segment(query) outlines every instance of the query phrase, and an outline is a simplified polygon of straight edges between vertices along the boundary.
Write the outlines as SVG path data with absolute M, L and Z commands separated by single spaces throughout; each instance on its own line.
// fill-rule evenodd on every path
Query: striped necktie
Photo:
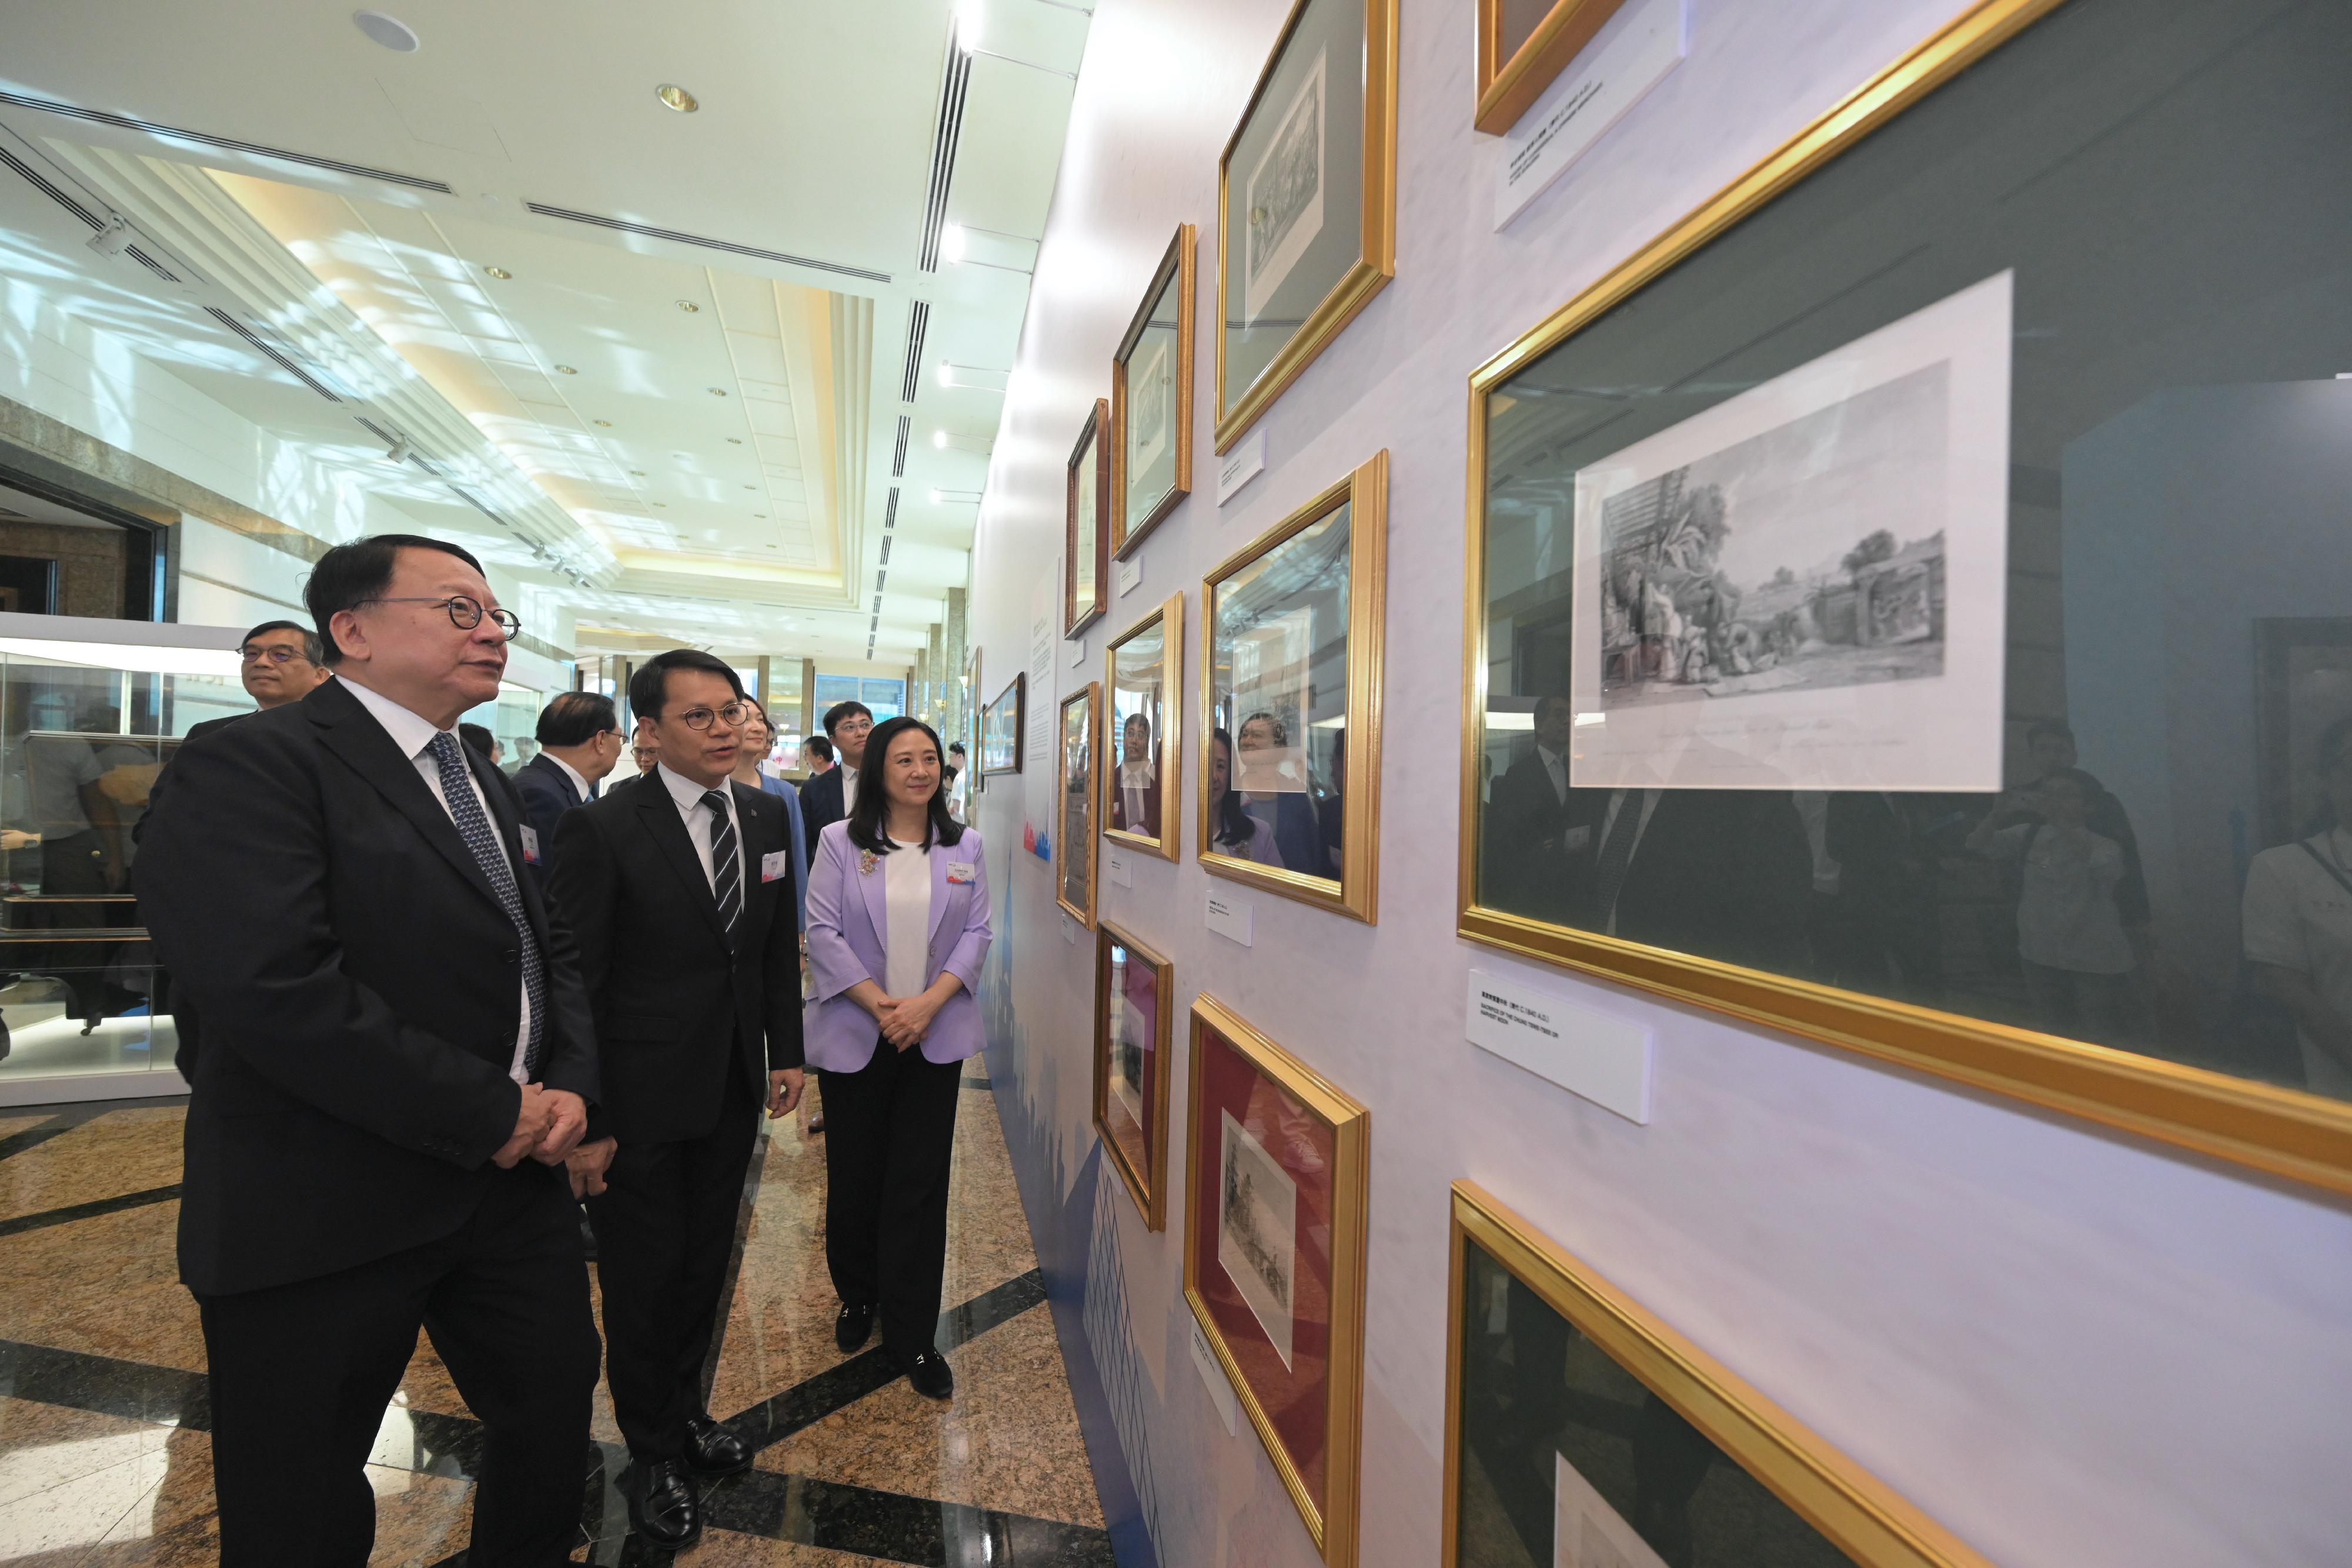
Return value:
M 703 795 L 700 802 L 711 811 L 713 821 L 711 831 L 712 888 L 730 947 L 733 946 L 742 905 L 740 858 L 735 831 L 724 795 L 713 789 Z
M 468 850 L 518 933 L 520 959 L 531 1018 L 524 1060 L 526 1081 L 535 1077 L 545 1035 L 548 1009 L 543 957 L 522 904 L 512 870 L 477 796 L 457 737 L 446 731 L 436 733 L 426 747 L 434 759 L 447 809 Z

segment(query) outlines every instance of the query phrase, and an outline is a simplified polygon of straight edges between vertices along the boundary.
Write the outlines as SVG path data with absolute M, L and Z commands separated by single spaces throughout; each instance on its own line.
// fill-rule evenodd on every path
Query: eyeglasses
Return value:
M 519 617 L 503 609 L 487 610 L 480 602 L 465 594 L 446 597 L 385 597 L 365 601 L 369 603 L 413 602 L 437 606 L 446 610 L 453 625 L 462 630 L 472 630 L 478 627 L 486 615 L 498 625 L 505 638 L 510 640 L 520 633 Z
M 300 658 L 307 662 L 306 656 L 299 649 L 285 646 L 260 646 L 247 645 L 240 650 L 241 663 L 247 664 L 267 662 L 275 664 L 283 664 Z
M 754 710 L 744 703 L 730 703 L 717 709 L 701 706 L 683 710 L 678 716 L 691 728 L 698 731 L 708 731 L 715 719 L 730 728 L 740 727 Z

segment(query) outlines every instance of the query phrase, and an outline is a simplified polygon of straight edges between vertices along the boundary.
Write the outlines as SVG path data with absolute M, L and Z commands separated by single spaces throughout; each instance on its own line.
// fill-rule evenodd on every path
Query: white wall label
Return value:
M 1077 943 L 1079 927 L 1078 923 L 1065 913 L 1062 917 L 1062 926 L 1066 944 L 1074 945 Z
M 1239 1415 L 1237 1397 L 1198 1321 L 1191 1323 L 1191 1354 L 1229 1436 L 1237 1436 Z
M 1142 580 L 1142 564 L 1140 559 L 1133 559 L 1118 563 L 1117 570 L 1117 593 L 1123 597 L 1139 585 Z
M 1072 641 L 1069 647 L 1069 664 L 1074 668 L 1083 666 L 1087 659 L 1087 649 L 1083 639 Z
M 1265 433 L 1261 428 L 1226 454 L 1221 461 L 1218 472 L 1217 502 L 1221 506 L 1265 467 Z
M 1209 929 L 1244 946 L 1251 946 L 1254 904 L 1213 886 L 1208 892 L 1206 903 L 1206 924 Z
M 1132 865 L 1126 852 L 1115 850 L 1106 851 L 1105 858 L 1108 880 L 1115 885 L 1132 887 Z
M 1642 0 L 1614 19 L 1610 37 L 1575 60 L 1500 141 L 1496 161 L 1496 229 L 1502 229 L 1600 139 L 1684 57 L 1686 51 L 1685 0 Z
M 1651 1033 L 1643 1026 L 1583 1007 L 1497 974 L 1474 969 L 1468 974 L 1465 1033 L 1470 1042 L 1640 1124 L 1651 1121 Z

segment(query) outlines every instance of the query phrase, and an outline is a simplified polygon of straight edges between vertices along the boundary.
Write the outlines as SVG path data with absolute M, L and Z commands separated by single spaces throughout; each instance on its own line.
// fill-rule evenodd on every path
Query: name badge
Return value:
M 971 884 L 975 881 L 976 870 L 974 862 L 950 862 L 948 868 L 947 881 L 951 884 Z
M 520 827 L 520 841 L 526 863 L 533 865 L 540 864 L 541 860 L 540 842 L 535 828 L 526 825 Z
M 761 879 L 763 883 L 778 880 L 785 876 L 789 871 L 788 852 L 779 851 L 762 854 L 761 865 Z

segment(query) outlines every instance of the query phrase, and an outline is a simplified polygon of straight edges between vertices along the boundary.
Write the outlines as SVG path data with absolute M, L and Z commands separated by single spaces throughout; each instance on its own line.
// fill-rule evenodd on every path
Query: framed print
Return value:
M 1498 135 L 1507 131 L 1624 4 L 1624 0 L 1475 0 L 1477 35 L 1475 55 L 1477 97 L 1474 122 L 1477 131 Z
M 1113 464 L 1110 544 L 1111 554 L 1121 560 L 1189 494 L 1191 483 L 1196 232 L 1192 225 L 1180 225 L 1114 357 L 1110 424 Z
M 1096 880 L 1098 849 L 1095 808 L 1101 728 L 1101 686 L 1096 682 L 1063 698 L 1059 712 L 1056 789 L 1059 801 L 1060 863 L 1056 877 L 1056 902 L 1066 913 L 1089 929 L 1095 925 Z
M 1064 637 L 1075 637 L 1103 614 L 1108 605 L 1108 515 L 1109 505 L 1109 475 L 1103 452 L 1108 425 L 1108 401 L 1097 400 L 1068 460 Z
M 979 726 L 978 763 L 982 777 L 1023 771 L 1025 698 L 1025 672 L 1017 672 L 1010 684 L 982 708 Z
M 1179 591 L 1113 642 L 1106 652 L 1107 726 L 1114 754 L 1108 759 L 1105 779 L 1104 830 L 1108 836 L 1172 861 L 1178 859 L 1181 789 L 1181 673 L 1183 646 L 1183 595 Z
M 2339 183 L 2278 174 L 2277 147 L 2335 136 L 2352 37 L 2305 7 L 2149 46 L 2149 18 L 2187 18 L 2191 0 L 2150 0 L 2147 13 L 2054 0 L 1982 0 L 1482 365 L 1471 377 L 1458 931 L 1472 939 L 2274 1174 L 2352 1193 L 2352 1063 L 2326 1045 L 2352 1027 L 2352 989 L 2322 998 L 2337 959 L 2283 938 L 2307 907 L 2345 894 L 2304 843 L 2335 789 L 2320 752 L 2336 716 L 2352 713 L 2352 571 L 2338 570 L 2342 482 L 2315 432 L 2345 418 L 2352 324 L 2304 310 L 2309 288 L 2352 281 L 2340 259 L 2280 271 L 2273 257 L 2324 251 L 2346 203 Z M 2185 312 L 2209 329 L 2194 350 L 2177 336 Z M 2236 279 L 2226 291 L 2179 291 L 2189 277 Z M 2066 108 L 2034 84 L 2068 80 Z
M 1151 1231 L 1164 1228 L 1171 1014 L 1173 996 L 1172 966 L 1106 920 L 1098 923 L 1097 946 L 1093 1115 L 1107 1154 Z
M 1363 1107 L 1205 994 L 1192 1008 L 1184 1280 L 1186 1298 L 1328 1565 L 1349 1568 L 1356 1562 L 1369 1115 Z
M 1872 1568 L 1989 1568 L 1990 1564 L 1866 1471 L 1469 1181 L 1453 1185 L 1446 1396 L 1444 1568 L 1739 1568 L 1764 1563 Z
M 1202 585 L 1201 785 L 1196 829 L 1197 855 L 1211 873 L 1373 923 L 1377 915 L 1378 796 L 1388 455 L 1383 451 L 1213 570 Z
M 1215 388 L 1215 452 L 1223 454 L 1394 274 L 1395 213 L 1396 0 L 1297 0 L 1221 159 Z

